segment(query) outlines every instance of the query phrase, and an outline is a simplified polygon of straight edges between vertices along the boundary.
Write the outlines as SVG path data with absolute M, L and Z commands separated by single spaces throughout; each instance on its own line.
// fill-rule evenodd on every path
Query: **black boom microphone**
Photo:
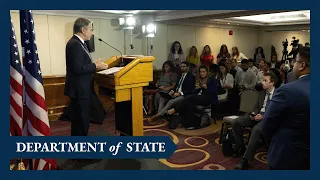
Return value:
M 100 38 L 98 38 L 98 40 L 104 43 L 110 47 L 114 49 L 120 53 L 121 57 L 121 61 L 119 65 L 121 66 L 119 67 L 121 67 L 125 66 L 125 62 L 124 64 L 123 59 L 121 51 L 112 46 L 104 41 Z

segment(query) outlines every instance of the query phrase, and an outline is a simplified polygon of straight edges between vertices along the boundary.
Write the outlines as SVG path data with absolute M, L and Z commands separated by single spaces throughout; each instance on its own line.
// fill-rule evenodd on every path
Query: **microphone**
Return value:
M 290 67 L 290 63 L 288 59 L 287 61 L 286 59 L 285 64 L 283 68 L 285 72 L 288 72 L 291 68 Z
M 98 38 L 98 40 L 104 43 L 110 47 L 114 49 L 120 53 L 121 57 L 121 61 L 119 65 L 121 66 L 119 67 L 121 67 L 125 66 L 125 62 L 124 64 L 123 59 L 121 51 L 112 46 L 104 41 L 100 38 Z

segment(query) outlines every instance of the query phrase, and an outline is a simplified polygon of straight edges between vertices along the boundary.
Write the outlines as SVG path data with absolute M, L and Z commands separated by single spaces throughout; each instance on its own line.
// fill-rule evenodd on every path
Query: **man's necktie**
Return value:
M 185 75 L 182 75 L 178 84 L 176 91 L 178 91 L 182 83 L 184 76 Z
M 266 111 L 269 105 L 270 101 L 270 94 L 271 93 L 267 92 L 267 96 L 268 94 L 267 99 L 265 110 Z

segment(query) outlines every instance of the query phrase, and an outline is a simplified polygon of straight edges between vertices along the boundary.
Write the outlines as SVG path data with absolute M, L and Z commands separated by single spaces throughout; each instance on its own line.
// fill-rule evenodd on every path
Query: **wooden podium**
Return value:
M 143 136 L 143 87 L 149 85 L 149 82 L 153 81 L 153 66 L 152 62 L 156 59 L 151 56 L 124 56 L 122 57 L 124 65 L 121 70 L 113 74 L 108 75 L 97 72 L 95 75 L 95 81 L 99 88 L 99 94 L 113 94 L 115 101 L 114 109 L 115 107 L 115 113 L 116 129 L 119 130 L 121 135 L 132 136 Z M 121 57 L 117 56 L 113 56 L 105 62 L 110 68 L 115 67 L 120 67 Z

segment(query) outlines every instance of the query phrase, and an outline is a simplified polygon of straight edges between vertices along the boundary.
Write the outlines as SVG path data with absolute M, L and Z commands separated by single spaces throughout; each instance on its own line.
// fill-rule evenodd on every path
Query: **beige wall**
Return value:
M 267 32 L 251 29 L 241 29 L 233 28 L 233 36 L 228 35 L 231 29 L 215 27 L 216 28 L 205 27 L 204 27 L 157 24 L 157 35 L 152 41 L 154 47 L 152 54 L 156 59 L 153 65 L 157 68 L 161 68 L 163 62 L 167 60 L 168 53 L 172 43 L 176 40 L 180 41 L 185 53 L 188 54 L 190 47 L 194 45 L 197 47 L 199 55 L 206 44 L 210 45 L 214 55 L 216 57 L 222 44 L 226 44 L 231 52 L 232 46 L 238 46 L 239 50 L 248 57 L 253 57 L 256 46 L 261 46 L 265 49 L 266 59 L 270 59 L 271 44 L 275 46 L 280 58 L 282 54 L 282 41 L 287 38 L 290 44 L 292 36 L 297 36 L 301 43 L 310 42 L 310 34 L 306 32 L 277 31 L 273 32 Z M 35 30 L 40 62 L 43 75 L 65 75 L 65 45 L 72 35 L 72 27 L 76 17 L 49 15 L 44 15 L 34 14 Z M 93 59 L 102 58 L 107 59 L 114 55 L 118 55 L 118 52 L 97 40 L 98 36 L 113 46 L 119 49 L 123 54 L 138 54 L 147 55 L 147 43 L 150 44 L 150 38 L 148 43 L 145 38 L 137 38 L 136 34 L 133 35 L 133 41 L 134 49 L 131 53 L 130 44 L 130 32 L 118 31 L 115 26 L 111 26 L 111 21 L 106 19 L 90 19 L 94 22 L 95 44 L 95 51 L 92 55 Z M 12 21 L 15 28 L 20 52 L 21 54 L 20 37 L 19 13 L 11 12 Z M 289 45 L 289 51 L 292 49 Z

